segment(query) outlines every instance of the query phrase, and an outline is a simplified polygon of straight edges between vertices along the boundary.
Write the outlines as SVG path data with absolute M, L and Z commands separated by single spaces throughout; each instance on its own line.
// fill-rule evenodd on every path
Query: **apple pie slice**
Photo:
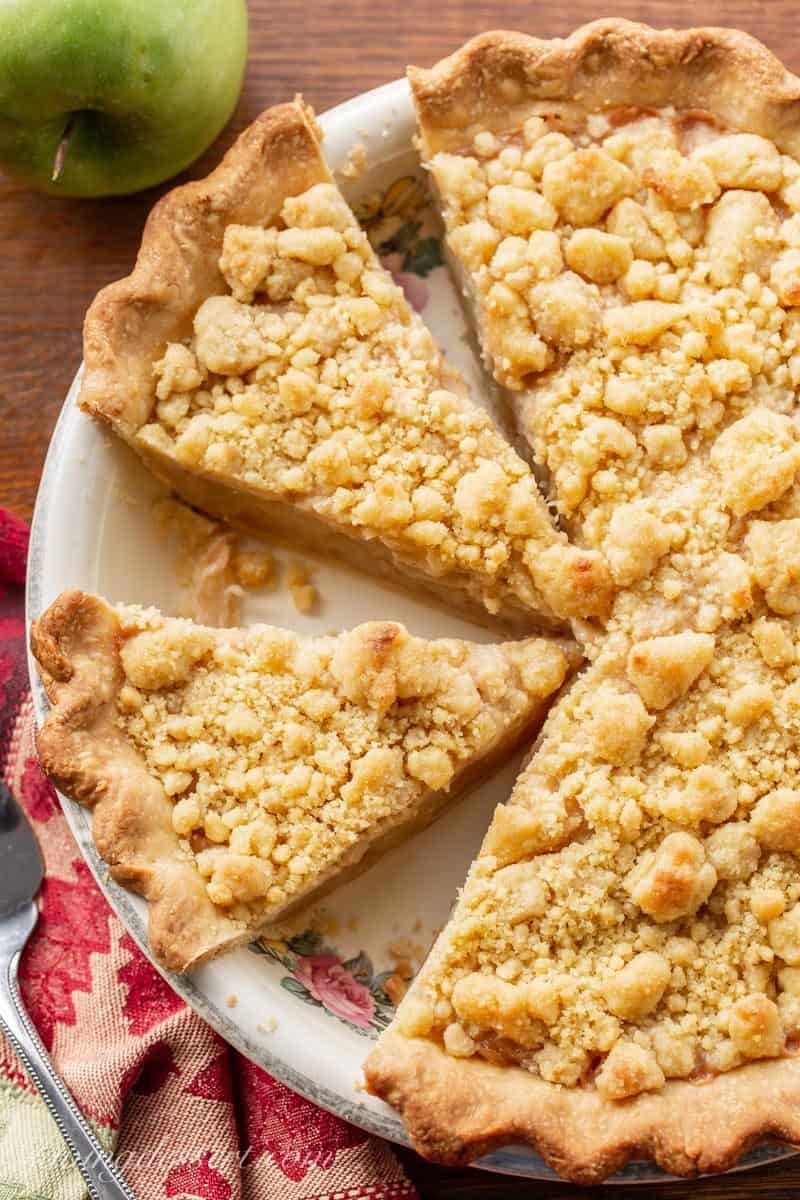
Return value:
M 462 377 L 446 363 L 425 326 L 379 262 L 335 185 L 322 156 L 312 112 L 299 100 L 269 110 L 248 129 L 209 179 L 175 190 L 157 206 L 149 219 L 134 274 L 101 292 L 86 316 L 82 407 L 106 421 L 190 504 L 237 524 L 348 557 L 363 568 L 405 578 L 483 620 L 493 613 L 512 625 L 530 628 L 537 620 L 605 614 L 612 583 L 601 554 L 580 552 L 555 530 L 530 470 L 497 432 L 487 413 L 470 400 Z
M 703 485 L 713 500 L 717 483 L 707 468 L 710 446 L 756 390 L 766 406 L 789 413 L 800 378 L 797 305 L 800 301 L 800 138 L 795 80 L 756 41 L 731 29 L 658 34 L 627 21 L 591 23 L 565 41 L 545 42 L 512 33 L 485 34 L 429 70 L 409 69 L 421 132 L 421 147 L 444 217 L 449 258 L 463 286 L 487 364 L 505 391 L 519 428 L 549 478 L 553 500 L 573 539 L 605 553 L 618 588 L 645 581 L 680 536 L 673 526 L 691 505 L 693 520 L 708 523 Z M 761 504 L 774 498 L 778 477 L 764 483 Z M 765 445 L 787 418 L 775 416 L 764 433 Z M 792 455 L 786 457 L 781 478 L 792 478 Z M 723 486 L 737 487 L 735 471 Z
M 371 862 L 383 850 L 432 820 L 442 806 L 533 733 L 576 658 L 575 644 L 539 638 L 497 645 L 412 638 L 400 624 L 374 622 L 337 636 L 305 637 L 266 626 L 238 629 L 210 628 L 136 607 L 112 607 L 97 597 L 74 591 L 61 596 L 32 628 L 32 646 L 53 708 L 37 739 L 42 764 L 59 789 L 94 810 L 94 838 L 114 877 L 150 900 L 149 933 L 152 951 L 164 967 L 183 971 L 254 933 Z
M 723 1170 L 762 1135 L 800 1142 L 800 757 L 800 443 L 796 417 L 800 364 L 800 82 L 747 35 L 725 30 L 663 31 L 607 20 L 551 44 L 512 34 L 486 35 L 413 82 L 432 171 L 444 196 L 451 248 L 470 271 L 486 353 L 516 401 L 519 419 L 550 474 L 554 497 L 575 537 L 605 553 L 618 589 L 609 620 L 589 646 L 593 664 L 558 703 L 508 804 L 499 808 L 454 914 L 367 1068 L 369 1086 L 400 1108 L 418 1148 L 440 1159 L 463 1162 L 502 1142 L 528 1141 L 570 1179 L 596 1182 L 632 1158 L 651 1156 L 671 1173 Z M 520 339 L 499 352 L 495 340 L 510 328 Z

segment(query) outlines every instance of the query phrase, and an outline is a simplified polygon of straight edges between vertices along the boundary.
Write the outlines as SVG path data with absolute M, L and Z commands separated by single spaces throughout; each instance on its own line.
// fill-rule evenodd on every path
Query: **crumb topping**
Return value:
M 480 129 L 460 154 L 436 154 L 430 165 L 444 205 L 450 248 L 475 295 L 484 350 L 551 482 L 554 498 L 574 538 L 605 555 L 618 590 L 604 635 L 590 641 L 592 665 L 559 702 L 508 804 L 499 807 L 450 923 L 398 1012 L 401 1032 L 440 1039 L 449 1054 L 516 1062 L 554 1084 L 591 1086 L 612 1102 L 660 1089 L 668 1078 L 698 1078 L 793 1051 L 800 1037 L 800 756 L 800 626 L 800 505 L 795 480 L 800 458 L 795 412 L 800 373 L 800 166 L 763 138 L 705 127 L 701 138 L 684 139 L 680 113 L 594 115 L 584 127 L 534 116 L 517 132 L 498 137 Z
M 800 318 L 792 309 L 800 300 L 800 205 L 797 200 L 798 165 L 763 138 L 709 128 L 703 138 L 684 148 L 680 115 L 645 116 L 628 113 L 589 128 L 568 129 L 564 119 L 531 117 L 521 131 L 493 139 L 491 153 L 480 131 L 461 154 L 437 153 L 429 164 L 444 206 L 450 249 L 476 296 L 485 353 L 499 381 L 514 394 L 520 423 L 552 481 L 554 499 L 572 531 L 585 544 L 608 552 L 616 582 L 623 586 L 651 577 L 658 562 L 695 518 L 704 499 L 692 482 L 700 458 L 705 475 L 718 474 L 726 520 L 761 508 L 785 494 L 800 462 L 791 412 L 800 375 Z M 639 504 L 625 519 L 628 535 L 616 526 L 622 505 Z M 646 528 L 667 511 L 673 529 Z M 638 562 L 631 541 L 641 548 Z
M 491 647 L 454 640 L 421 641 L 394 623 L 371 623 L 336 637 L 307 638 L 261 625 L 245 630 L 214 630 L 138 608 L 121 608 L 123 685 L 118 698 L 118 723 L 174 803 L 171 823 L 204 880 L 210 900 L 252 924 L 281 909 L 344 863 L 357 861 L 370 838 L 413 814 L 432 792 L 450 789 L 461 770 L 493 749 L 503 735 L 524 723 L 567 674 L 568 660 L 556 642 L 538 639 Z
M 552 1082 L 568 1085 L 593 1082 L 604 1095 L 618 1100 L 674 1077 L 698 1077 L 791 1049 L 800 1034 L 800 989 L 787 970 L 800 962 L 800 791 L 796 786 L 800 769 L 800 671 L 796 664 L 771 667 L 760 650 L 765 618 L 724 629 L 698 681 L 665 707 L 653 709 L 644 731 L 632 711 L 614 708 L 615 697 L 641 702 L 621 660 L 606 649 L 551 713 L 539 751 L 519 780 L 509 803 L 499 807 L 452 921 L 399 1013 L 400 1029 L 437 1036 L 464 1053 L 454 1021 L 484 1057 L 499 1061 L 513 1059 Z M 787 625 L 780 630 L 796 652 L 800 631 Z M 610 742 L 596 719 L 609 713 Z
M 467 589 L 493 613 L 505 608 L 545 611 L 564 617 L 597 615 L 607 611 L 611 582 L 600 552 L 576 552 L 553 527 L 531 471 L 494 428 L 488 414 L 468 400 L 463 380 L 445 363 L 429 332 L 380 263 L 334 185 L 320 184 L 284 202 L 279 227 L 228 226 L 219 265 L 230 291 L 207 299 L 196 314 L 193 335 L 185 343 L 170 343 L 155 370 L 156 404 L 152 419 L 136 435 L 143 445 L 187 467 L 304 508 L 352 537 L 379 537 L 400 563 Z M 548 550 L 547 570 L 539 570 L 539 555 Z

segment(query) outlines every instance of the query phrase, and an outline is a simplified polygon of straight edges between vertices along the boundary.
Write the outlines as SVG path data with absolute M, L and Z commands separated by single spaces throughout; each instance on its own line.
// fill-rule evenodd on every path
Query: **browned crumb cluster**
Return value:
M 799 642 L 800 512 L 795 476 L 800 460 L 795 412 L 800 356 L 800 167 L 761 136 L 730 134 L 694 117 L 628 112 L 581 125 L 533 116 L 513 135 L 478 131 L 462 154 L 436 154 L 430 164 L 444 203 L 451 249 L 475 293 L 485 349 L 540 460 L 549 469 L 556 503 L 574 533 L 606 556 L 619 591 L 605 636 L 592 644 L 593 664 L 552 713 L 539 750 L 494 819 L 453 919 L 398 1013 L 400 1031 L 439 1038 L 450 1055 L 515 1061 L 557 1085 L 592 1082 L 604 1098 L 618 1100 L 661 1087 L 666 1079 L 696 1077 L 791 1051 L 800 1035 L 800 687 Z

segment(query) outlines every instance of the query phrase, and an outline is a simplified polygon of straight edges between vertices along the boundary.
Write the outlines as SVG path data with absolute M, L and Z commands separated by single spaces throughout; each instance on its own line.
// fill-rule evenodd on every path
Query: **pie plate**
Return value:
M 386 988 L 399 942 L 407 943 L 402 952 L 419 959 L 446 917 L 496 804 L 508 796 L 518 763 L 512 762 L 428 829 L 389 853 L 367 873 L 337 890 L 319 911 L 296 923 L 281 941 L 261 941 L 210 962 L 188 976 L 168 976 L 175 990 L 232 1045 L 306 1098 L 368 1131 L 400 1143 L 406 1141 L 398 1116 L 360 1088 L 362 1060 L 394 1010 Z M 186 600 L 178 581 L 175 551 L 159 532 L 152 508 L 163 492 L 126 448 L 115 442 L 75 406 L 79 376 L 68 394 L 50 445 L 36 505 L 29 560 L 27 618 L 32 622 L 62 590 L 78 587 L 116 601 L 156 605 L 167 613 L 177 613 Z M 414 119 L 407 84 L 401 80 L 349 101 L 321 117 L 326 156 L 380 255 L 479 397 L 492 407 L 492 394 L 468 339 L 457 295 L 442 262 L 437 230 L 427 209 L 421 172 L 412 145 Z M 457 636 L 489 641 L 492 634 L 331 562 L 311 562 L 321 602 L 314 615 L 299 615 L 285 586 L 245 598 L 242 617 L 316 634 L 349 627 L 369 619 L 398 619 L 422 637 Z M 93 845 L 88 812 L 61 796 L 62 806 L 87 862 L 123 924 L 147 955 L 144 902 L 110 881 Z M 557 1178 L 541 1159 L 524 1147 L 507 1147 L 482 1159 L 480 1167 L 537 1179 Z M 623 1183 L 668 1178 L 651 1165 L 633 1163 L 610 1182 Z M 770 1142 L 749 1155 L 741 1164 L 751 1168 L 794 1152 Z M 46 701 L 31 661 L 31 677 L 37 720 L 44 718 Z M 356 179 L 351 166 L 364 157 L 367 163 Z

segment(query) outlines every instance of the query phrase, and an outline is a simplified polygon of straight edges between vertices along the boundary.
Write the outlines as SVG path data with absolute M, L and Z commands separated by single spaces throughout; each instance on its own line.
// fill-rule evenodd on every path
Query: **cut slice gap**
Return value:
M 337 636 L 304 637 L 266 626 L 221 630 L 163 616 L 153 609 L 111 606 L 94 596 L 74 591 L 61 596 L 32 628 L 32 646 L 53 708 L 37 739 L 43 766 L 60 790 L 94 810 L 94 838 L 114 877 L 149 899 L 149 938 L 154 955 L 168 969 L 183 970 L 255 934 L 366 866 L 391 845 L 430 822 L 449 802 L 536 732 L 551 698 L 579 657 L 574 644 L 545 638 L 487 646 L 451 639 L 430 641 L 414 638 L 399 624 L 374 622 Z
M 493 359 L 487 348 L 487 340 L 483 327 L 483 315 L 473 279 L 463 263 L 453 251 L 445 237 L 443 256 L 455 284 L 468 333 L 469 340 L 484 373 L 486 387 L 491 388 L 496 399 L 496 419 L 501 430 L 518 455 L 526 462 L 535 478 L 551 519 L 556 529 L 569 533 L 557 508 L 551 476 L 546 466 L 535 458 L 530 436 L 526 435 L 525 424 L 521 417 L 519 396 L 505 387 L 495 375 Z M 429 188 L 441 216 L 444 203 L 432 175 L 429 181 Z
M 611 581 L 602 555 L 577 550 L 555 529 L 528 466 L 505 442 L 484 410 L 469 399 L 463 379 L 444 359 L 424 324 L 383 269 L 336 187 L 321 154 L 311 111 L 300 100 L 271 110 L 249 128 L 209 179 L 174 191 L 156 206 L 148 222 L 134 273 L 101 292 L 87 315 L 82 406 L 113 427 L 188 503 L 246 528 L 343 556 L 358 566 L 420 588 L 486 624 L 494 619 L 518 629 L 606 613 Z

